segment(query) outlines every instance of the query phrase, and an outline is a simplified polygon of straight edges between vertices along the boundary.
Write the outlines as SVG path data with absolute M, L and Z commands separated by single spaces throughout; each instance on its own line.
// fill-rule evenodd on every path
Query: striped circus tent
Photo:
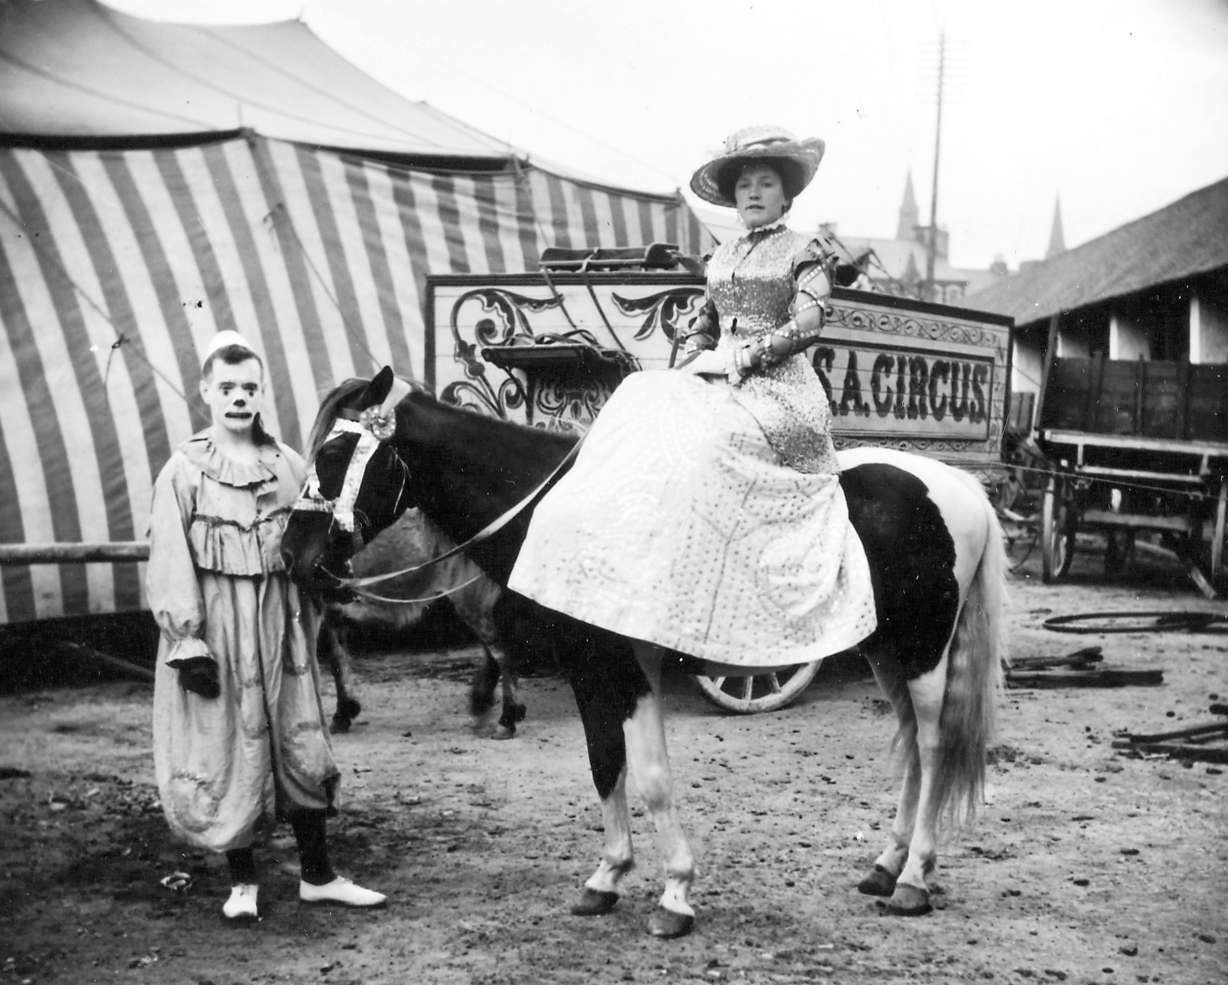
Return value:
M 424 284 L 428 274 L 532 271 L 543 248 L 617 246 L 665 241 L 697 254 L 711 248 L 711 238 L 679 197 L 653 195 L 591 184 L 521 163 L 499 170 L 427 170 L 352 151 L 330 150 L 243 130 L 142 147 L 72 149 L 80 144 L 8 141 L 0 150 L 0 543 L 32 545 L 122 544 L 144 540 L 152 480 L 174 446 L 207 422 L 197 391 L 201 349 L 219 329 L 236 329 L 251 340 L 266 360 L 273 396 L 266 415 L 271 430 L 301 448 L 322 394 L 342 379 L 389 364 L 408 377 L 425 375 Z M 1 566 L 0 624 L 142 608 L 141 565 L 125 562 L 10 565 Z

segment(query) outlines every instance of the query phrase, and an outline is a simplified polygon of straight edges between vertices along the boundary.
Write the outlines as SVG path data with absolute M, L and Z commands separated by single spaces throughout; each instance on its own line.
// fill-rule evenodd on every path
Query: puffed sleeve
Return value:
M 839 255 L 834 243 L 828 238 L 820 234 L 806 242 L 794 255 L 792 261 L 792 272 L 795 279 L 799 279 L 805 270 L 817 264 L 825 273 L 837 259 Z
M 170 664 L 200 656 L 209 656 L 210 652 L 203 638 L 204 608 L 195 565 L 190 551 L 187 532 L 191 521 L 194 503 L 193 470 L 181 454 L 175 453 L 160 473 L 154 485 L 149 533 L 150 553 L 146 576 L 146 594 L 153 615 L 162 633 L 172 644 L 167 650 L 165 660 Z

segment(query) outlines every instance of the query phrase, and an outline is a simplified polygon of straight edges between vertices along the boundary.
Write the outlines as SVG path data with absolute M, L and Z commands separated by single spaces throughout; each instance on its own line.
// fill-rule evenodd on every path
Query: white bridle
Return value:
M 337 419 L 325 440 L 325 443 L 346 433 L 357 434 L 357 442 L 351 457 L 338 495 L 333 499 L 326 498 L 320 491 L 320 484 L 314 461 L 308 469 L 304 485 L 293 509 L 331 513 L 335 524 L 351 535 L 355 532 L 354 509 L 370 460 L 383 443 L 369 429 L 359 422 L 342 419 Z
M 337 496 L 330 500 L 322 494 L 314 459 L 309 466 L 302 490 L 292 510 L 331 513 L 334 524 L 352 536 L 356 532 L 354 509 L 370 460 L 378 449 L 395 434 L 395 407 L 411 390 L 410 384 L 396 378 L 387 396 L 380 405 L 366 409 L 357 415 L 357 420 L 342 416 L 345 411 L 339 413 L 321 447 L 342 434 L 351 433 L 357 435 L 357 441 Z M 402 468 L 401 486 L 394 504 L 394 511 L 404 495 L 409 475 L 407 464 L 396 454 Z

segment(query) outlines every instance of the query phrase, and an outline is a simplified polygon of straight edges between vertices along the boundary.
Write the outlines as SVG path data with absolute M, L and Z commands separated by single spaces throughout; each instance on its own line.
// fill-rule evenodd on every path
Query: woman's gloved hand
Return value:
M 727 356 L 714 350 L 706 350 L 701 352 L 680 368 L 682 371 L 698 375 L 726 377 L 729 369 Z

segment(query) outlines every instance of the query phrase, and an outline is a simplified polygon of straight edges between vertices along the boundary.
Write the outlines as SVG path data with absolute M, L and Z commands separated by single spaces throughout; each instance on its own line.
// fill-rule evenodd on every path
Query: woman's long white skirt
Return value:
M 763 431 L 750 392 L 677 371 L 646 371 L 629 375 L 602 409 L 570 472 L 540 501 L 508 586 L 548 607 L 605 629 L 710 661 L 750 667 L 810 662 L 851 647 L 874 631 L 876 623 L 868 566 L 861 543 L 850 523 L 836 472 L 805 473 L 787 464 Z

